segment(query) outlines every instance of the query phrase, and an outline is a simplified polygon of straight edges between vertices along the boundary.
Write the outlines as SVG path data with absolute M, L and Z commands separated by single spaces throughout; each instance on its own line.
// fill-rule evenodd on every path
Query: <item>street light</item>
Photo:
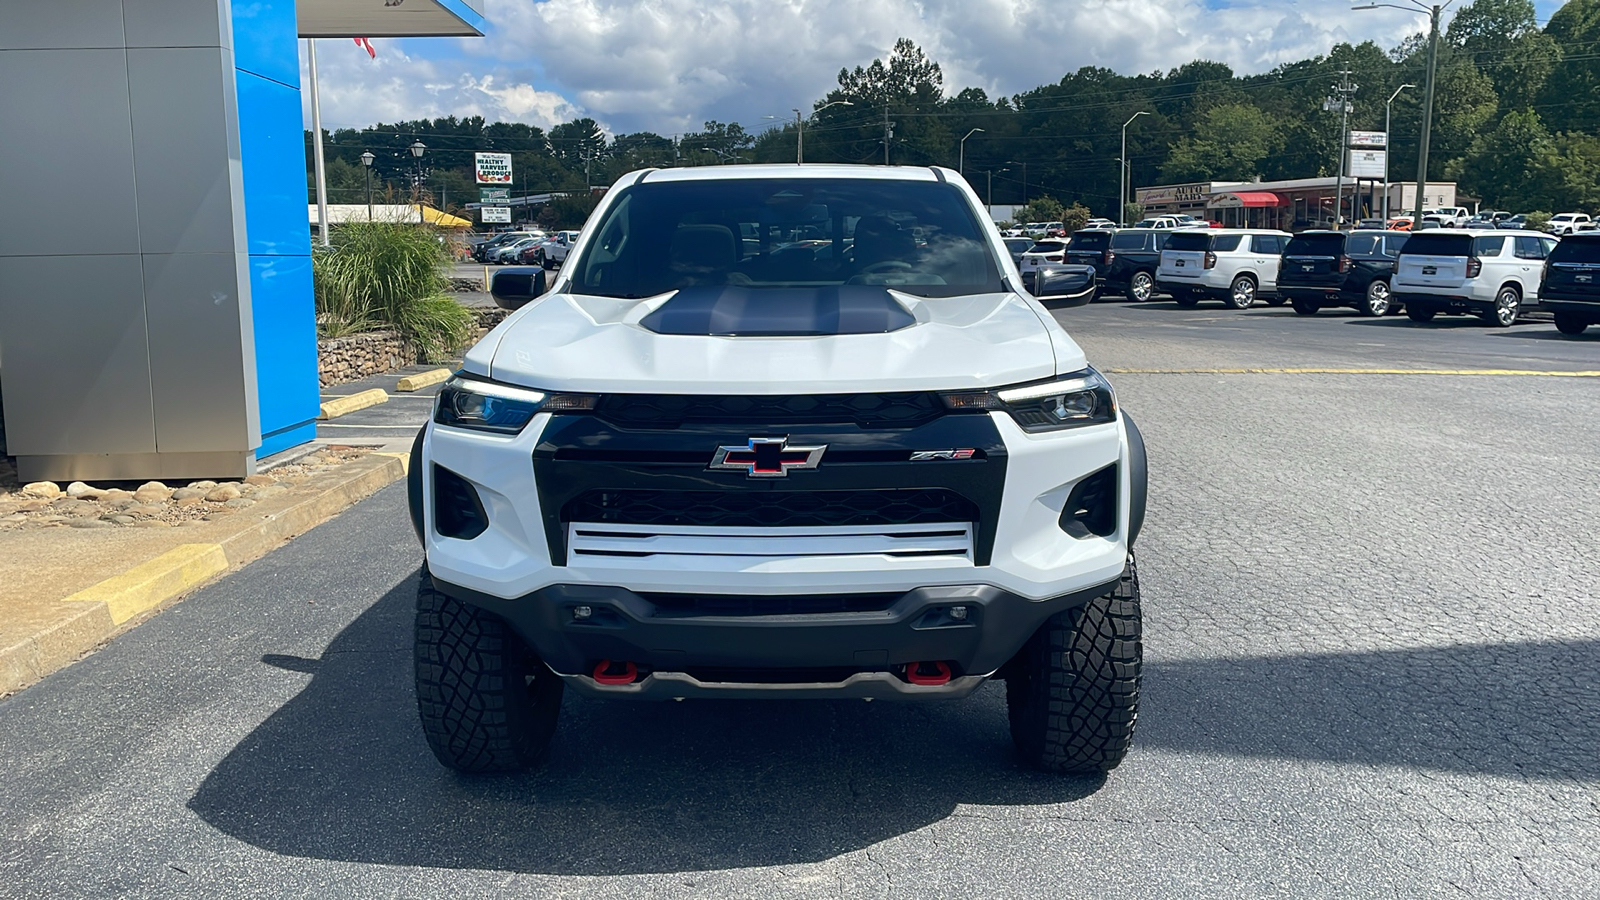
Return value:
M 375 160 L 375 156 L 369 151 L 365 151 L 360 157 L 365 176 L 366 194 L 366 198 L 369 215 L 369 222 L 373 221 L 373 209 L 371 191 L 371 169 Z
M 1389 175 L 1389 157 L 1392 150 L 1392 142 L 1389 135 L 1390 131 L 1392 104 L 1396 97 L 1403 91 L 1407 89 L 1415 88 L 1415 85 L 1407 83 L 1398 87 L 1386 102 L 1385 133 L 1385 166 L 1384 185 L 1383 216 L 1386 228 L 1388 227 L 1390 182 Z
M 1424 112 L 1419 147 L 1418 171 L 1414 207 L 1414 227 L 1421 224 L 1430 147 L 1441 14 L 1455 0 L 1447 0 L 1443 3 L 1428 5 L 1416 0 L 1408 0 L 1412 6 L 1402 6 L 1390 3 L 1373 3 L 1352 7 L 1353 10 L 1369 10 L 1381 7 L 1391 8 L 1413 13 L 1420 11 L 1430 14 L 1430 29 L 1427 70 L 1425 84 Z
M 711 152 L 717 155 L 721 161 L 719 164 L 725 164 L 730 160 L 741 160 L 746 158 L 735 154 L 731 154 L 714 147 L 707 146 L 703 146 L 698 149 L 707 152 Z
M 987 181 L 986 204 L 992 219 L 992 176 L 995 171 L 1004 172 L 1010 171 L 1008 167 L 1004 167 L 998 170 L 986 170 Z
M 427 148 L 425 144 L 418 139 L 409 146 L 409 150 L 415 161 L 416 172 L 413 184 L 413 199 L 417 206 L 419 215 L 419 224 L 426 224 L 422 208 L 420 190 L 423 177 L 421 165 L 421 160 Z
M 960 148 L 958 168 L 958 172 L 964 176 L 964 147 L 965 141 L 975 133 L 986 133 L 984 129 L 980 128 L 974 128 L 961 138 L 959 143 Z
M 797 107 L 793 110 L 796 116 L 797 130 L 797 164 L 803 163 L 803 132 L 804 118 Z M 812 111 L 813 115 L 834 106 L 853 106 L 853 102 L 846 100 L 835 100 L 816 108 Z
M 1120 223 L 1124 221 L 1126 216 L 1128 181 L 1131 180 L 1127 162 L 1126 134 L 1129 125 L 1141 116 L 1150 115 L 1148 111 L 1137 111 L 1122 127 L 1121 159 L 1122 167 L 1118 200 L 1119 207 L 1116 216 L 1116 221 Z

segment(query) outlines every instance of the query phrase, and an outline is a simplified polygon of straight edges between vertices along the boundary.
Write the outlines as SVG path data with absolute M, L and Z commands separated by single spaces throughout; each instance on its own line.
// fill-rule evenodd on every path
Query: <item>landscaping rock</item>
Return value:
M 52 482 L 35 482 L 24 486 L 21 492 L 26 497 L 34 498 L 53 499 L 61 495 L 61 491 L 58 485 Z
M 219 502 L 224 503 L 241 497 L 239 488 L 231 484 L 217 485 L 207 493 L 204 499 L 209 502 Z
M 189 496 L 175 501 L 177 508 L 187 508 L 199 505 L 204 502 L 203 497 L 197 496 Z
M 258 486 L 270 485 L 276 482 L 272 476 L 258 473 L 248 476 L 244 479 L 244 483 L 249 485 Z
M 71 516 L 93 516 L 99 512 L 99 507 L 94 503 L 83 500 L 68 498 L 64 498 L 55 501 L 50 504 L 51 509 L 58 515 Z
M 132 500 L 136 496 L 132 493 L 121 489 L 110 489 L 101 493 L 97 499 L 103 502 L 109 502 L 114 503 Z
M 184 487 L 173 491 L 170 499 L 181 502 L 187 500 L 199 500 L 204 498 L 210 488 L 188 487 Z
M 217 482 L 208 480 L 192 482 L 187 487 L 208 491 L 217 486 Z
M 117 514 L 102 518 L 105 521 L 120 525 L 127 525 L 135 522 L 134 517 L 124 514 Z
M 174 491 L 160 482 L 147 482 L 134 491 L 132 496 L 142 503 L 162 503 L 173 496 Z
M 288 488 L 282 485 L 275 484 L 264 486 L 259 488 L 251 495 L 253 499 L 260 500 L 265 500 L 287 493 Z
M 254 505 L 256 501 L 252 499 L 242 497 L 229 500 L 224 503 L 224 507 L 235 508 L 247 508 Z
M 111 527 L 111 523 L 92 518 L 80 518 L 71 520 L 68 524 L 72 527 L 77 528 L 98 528 Z
M 68 497 L 79 498 L 92 499 L 102 493 L 101 489 L 94 488 L 80 481 L 75 481 L 68 486 L 65 492 Z

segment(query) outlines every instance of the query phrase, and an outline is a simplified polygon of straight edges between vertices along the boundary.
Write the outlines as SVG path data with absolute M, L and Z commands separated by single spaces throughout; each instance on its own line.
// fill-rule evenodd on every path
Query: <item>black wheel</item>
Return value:
M 564 686 L 501 618 L 459 602 L 435 590 L 424 567 L 418 593 L 415 626 L 415 680 L 418 708 L 425 737 L 436 758 L 448 768 L 470 773 L 511 772 L 525 769 L 540 761 L 554 734 Z
M 1244 275 L 1235 277 L 1231 285 L 1227 303 L 1234 309 L 1246 309 L 1253 305 L 1256 298 L 1257 285 L 1251 277 Z
M 1271 307 L 1281 307 L 1287 302 L 1287 298 L 1276 294 L 1265 298 L 1266 304 Z
M 1571 313 L 1555 313 L 1554 318 L 1556 327 L 1560 333 L 1568 335 L 1580 335 L 1585 331 L 1589 324 L 1588 320 Z
M 1480 314 L 1480 318 L 1485 324 L 1496 327 L 1509 327 L 1516 322 L 1521 302 L 1521 295 L 1519 289 L 1513 285 L 1505 285 L 1497 292 L 1493 308 Z
M 1421 307 L 1413 303 L 1406 306 L 1406 314 L 1410 320 L 1414 322 L 1423 323 L 1431 322 L 1434 318 L 1436 314 L 1436 310 L 1425 307 Z
M 539 262 L 541 267 L 547 271 L 555 269 L 555 261 L 551 258 L 541 253 Z
M 1130 278 L 1127 294 L 1130 299 L 1136 302 L 1145 302 L 1151 299 L 1154 292 L 1154 281 L 1151 273 L 1144 271 L 1136 271 Z
M 1292 307 L 1297 314 L 1309 316 L 1317 314 L 1321 307 L 1314 301 L 1298 298 L 1291 301 Z
M 1379 279 L 1375 279 L 1368 285 L 1363 302 L 1357 307 L 1362 315 L 1373 317 L 1381 317 L 1389 313 L 1392 305 L 1390 295 L 1390 289 L 1388 283 Z
M 1192 308 L 1198 306 L 1199 298 L 1193 292 L 1186 290 L 1179 289 L 1173 291 L 1172 295 L 1178 306 L 1185 308 Z
M 1115 768 L 1126 757 L 1135 729 L 1142 657 L 1140 593 L 1135 562 L 1131 558 L 1115 590 L 1081 607 L 1052 616 L 1033 636 L 1007 667 L 1007 702 L 1011 734 L 1021 757 L 1030 765 L 1056 773 L 1101 773 Z

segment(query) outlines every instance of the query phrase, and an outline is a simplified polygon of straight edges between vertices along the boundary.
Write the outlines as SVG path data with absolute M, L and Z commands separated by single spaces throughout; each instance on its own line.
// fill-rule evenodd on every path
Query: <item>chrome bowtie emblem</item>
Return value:
M 750 477 L 786 477 L 791 469 L 816 469 L 828 445 L 801 446 L 788 444 L 788 436 L 773 438 L 749 438 L 746 446 L 719 446 L 709 467 L 714 470 L 742 470 Z

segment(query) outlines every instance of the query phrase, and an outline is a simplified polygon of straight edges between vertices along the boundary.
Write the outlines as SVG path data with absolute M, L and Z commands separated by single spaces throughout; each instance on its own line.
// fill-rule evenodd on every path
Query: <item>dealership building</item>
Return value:
M 253 471 L 256 459 L 314 438 L 319 396 L 300 70 L 300 38 L 351 38 L 482 36 L 484 0 L 5 0 L 0 5 L 0 191 L 16 214 L 0 218 L 0 403 L 7 451 L 26 480 L 238 477 Z M 38 226 L 45 215 L 78 223 L 66 229 Z
M 1337 192 L 1339 180 L 1334 177 L 1254 182 L 1205 182 L 1137 188 L 1134 197 L 1148 216 L 1184 213 L 1229 227 L 1267 228 L 1294 231 L 1330 225 L 1334 220 L 1335 196 L 1339 195 L 1346 221 L 1352 220 L 1351 203 L 1356 203 L 1353 219 L 1381 217 L 1383 213 L 1384 185 L 1382 180 L 1344 178 L 1342 193 Z M 1390 216 L 1414 210 L 1417 192 L 1415 182 L 1389 182 L 1388 193 Z M 1457 205 L 1456 185 L 1451 182 L 1428 182 L 1421 204 L 1426 208 Z

